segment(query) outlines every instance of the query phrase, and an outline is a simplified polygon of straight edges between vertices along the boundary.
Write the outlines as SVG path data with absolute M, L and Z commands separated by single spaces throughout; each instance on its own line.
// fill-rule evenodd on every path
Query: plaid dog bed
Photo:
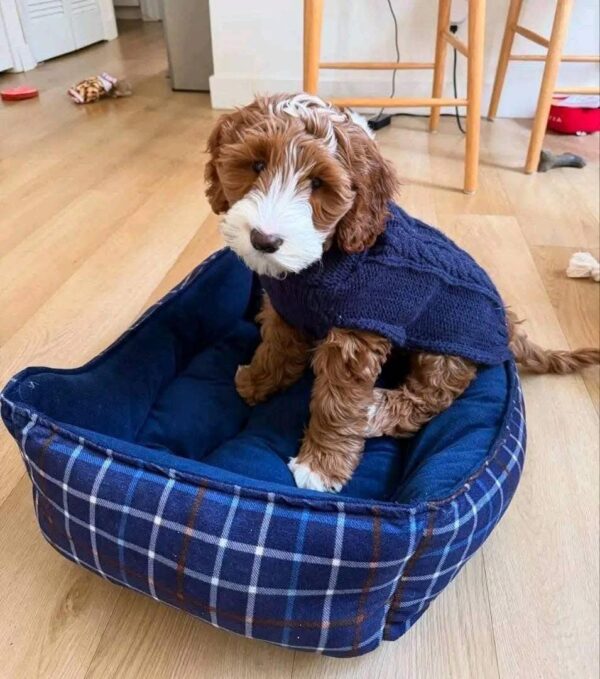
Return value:
M 512 364 L 482 370 L 469 391 L 411 441 L 372 440 L 354 478 L 339 496 L 296 489 L 285 462 L 297 449 L 307 415 L 311 375 L 262 406 L 250 409 L 236 396 L 232 381 L 237 365 L 248 361 L 259 338 L 253 320 L 260 293 L 256 280 L 230 252 L 221 250 L 199 267 L 96 360 L 77 370 L 27 369 L 11 380 L 0 397 L 2 418 L 18 444 L 32 484 L 35 511 L 44 537 L 62 555 L 106 579 L 187 611 L 216 627 L 288 647 L 342 657 L 364 654 L 406 633 L 489 535 L 512 499 L 524 463 L 525 421 L 518 376 Z

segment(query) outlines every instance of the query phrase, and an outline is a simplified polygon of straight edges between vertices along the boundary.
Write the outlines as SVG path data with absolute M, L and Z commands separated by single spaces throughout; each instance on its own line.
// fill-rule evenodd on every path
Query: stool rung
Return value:
M 596 87 L 566 86 L 564 87 L 558 87 L 553 90 L 554 94 L 569 94 L 592 95 L 600 95 L 600 88 Z
M 424 98 L 406 97 L 345 97 L 327 99 L 337 106 L 346 107 L 411 107 L 464 106 L 468 106 L 468 99 L 443 98 L 423 97 Z
M 457 38 L 456 36 L 448 31 L 444 31 L 443 35 L 447 42 L 451 45 L 458 51 L 466 57 L 469 55 L 468 46 Z
M 600 63 L 600 55 L 564 55 L 560 57 L 562 62 L 587 63 Z M 545 61 L 547 57 L 546 55 L 511 55 L 508 57 L 512 61 Z
M 520 25 L 515 25 L 514 31 L 523 37 L 544 47 L 548 48 L 550 44 L 548 39 L 535 32 Z
M 434 68 L 434 63 L 426 62 L 321 62 L 319 65 L 320 69 L 345 70 L 425 70 Z

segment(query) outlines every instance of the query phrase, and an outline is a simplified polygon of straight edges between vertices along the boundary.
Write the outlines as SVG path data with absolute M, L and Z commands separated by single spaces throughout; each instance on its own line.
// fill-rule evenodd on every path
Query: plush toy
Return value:
M 79 83 L 67 91 L 76 104 L 83 104 L 92 103 L 104 97 L 121 97 L 131 95 L 132 91 L 130 84 L 125 80 L 116 78 L 104 72 L 100 75 L 91 77 Z

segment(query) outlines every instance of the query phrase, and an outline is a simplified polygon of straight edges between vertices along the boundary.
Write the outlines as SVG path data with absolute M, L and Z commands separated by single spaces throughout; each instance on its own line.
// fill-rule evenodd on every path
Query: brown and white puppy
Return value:
M 208 141 L 210 159 L 206 167 L 207 195 L 215 213 L 225 213 L 220 226 L 226 243 L 259 275 L 280 276 L 303 270 L 318 261 L 334 241 L 343 252 L 356 253 L 370 247 L 385 228 L 389 204 L 399 184 L 392 166 L 382 157 L 364 120 L 352 112 L 339 110 L 315 96 L 300 94 L 257 98 L 252 104 L 220 118 Z M 318 490 L 339 491 L 350 478 L 359 461 L 366 437 L 383 435 L 404 436 L 412 434 L 449 405 L 466 389 L 476 374 L 476 364 L 459 357 L 418 353 L 410 355 L 410 370 L 406 381 L 395 390 L 377 389 L 374 385 L 392 348 L 388 339 L 369 332 L 332 328 L 325 339 L 317 343 L 286 323 L 265 298 L 260 316 L 262 340 L 250 364 L 239 368 L 235 381 L 239 394 L 252 405 L 297 381 L 311 361 L 315 375 L 310 420 L 298 457 L 289 463 L 298 486 Z M 516 332 L 514 318 L 509 316 L 512 337 L 511 348 L 517 360 L 536 372 L 568 372 L 598 360 L 598 351 L 551 352 L 541 349 Z

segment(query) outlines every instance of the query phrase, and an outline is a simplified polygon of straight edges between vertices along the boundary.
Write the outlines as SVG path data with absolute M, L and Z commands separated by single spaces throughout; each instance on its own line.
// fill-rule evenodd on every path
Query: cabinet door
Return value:
M 104 32 L 99 4 L 98 0 L 66 0 L 70 10 L 72 27 L 73 34 L 76 48 L 80 48 L 104 39 Z
M 29 48 L 38 62 L 72 51 L 77 48 L 71 27 L 70 12 L 64 0 L 19 0 L 19 7 L 25 35 Z
M 11 68 L 14 66 L 12 55 L 8 43 L 8 38 L 2 16 L 2 9 L 0 6 L 0 72 Z
M 26 38 L 32 52 L 37 61 L 43 61 L 86 46 L 104 39 L 104 30 L 98 0 L 18 0 Z

